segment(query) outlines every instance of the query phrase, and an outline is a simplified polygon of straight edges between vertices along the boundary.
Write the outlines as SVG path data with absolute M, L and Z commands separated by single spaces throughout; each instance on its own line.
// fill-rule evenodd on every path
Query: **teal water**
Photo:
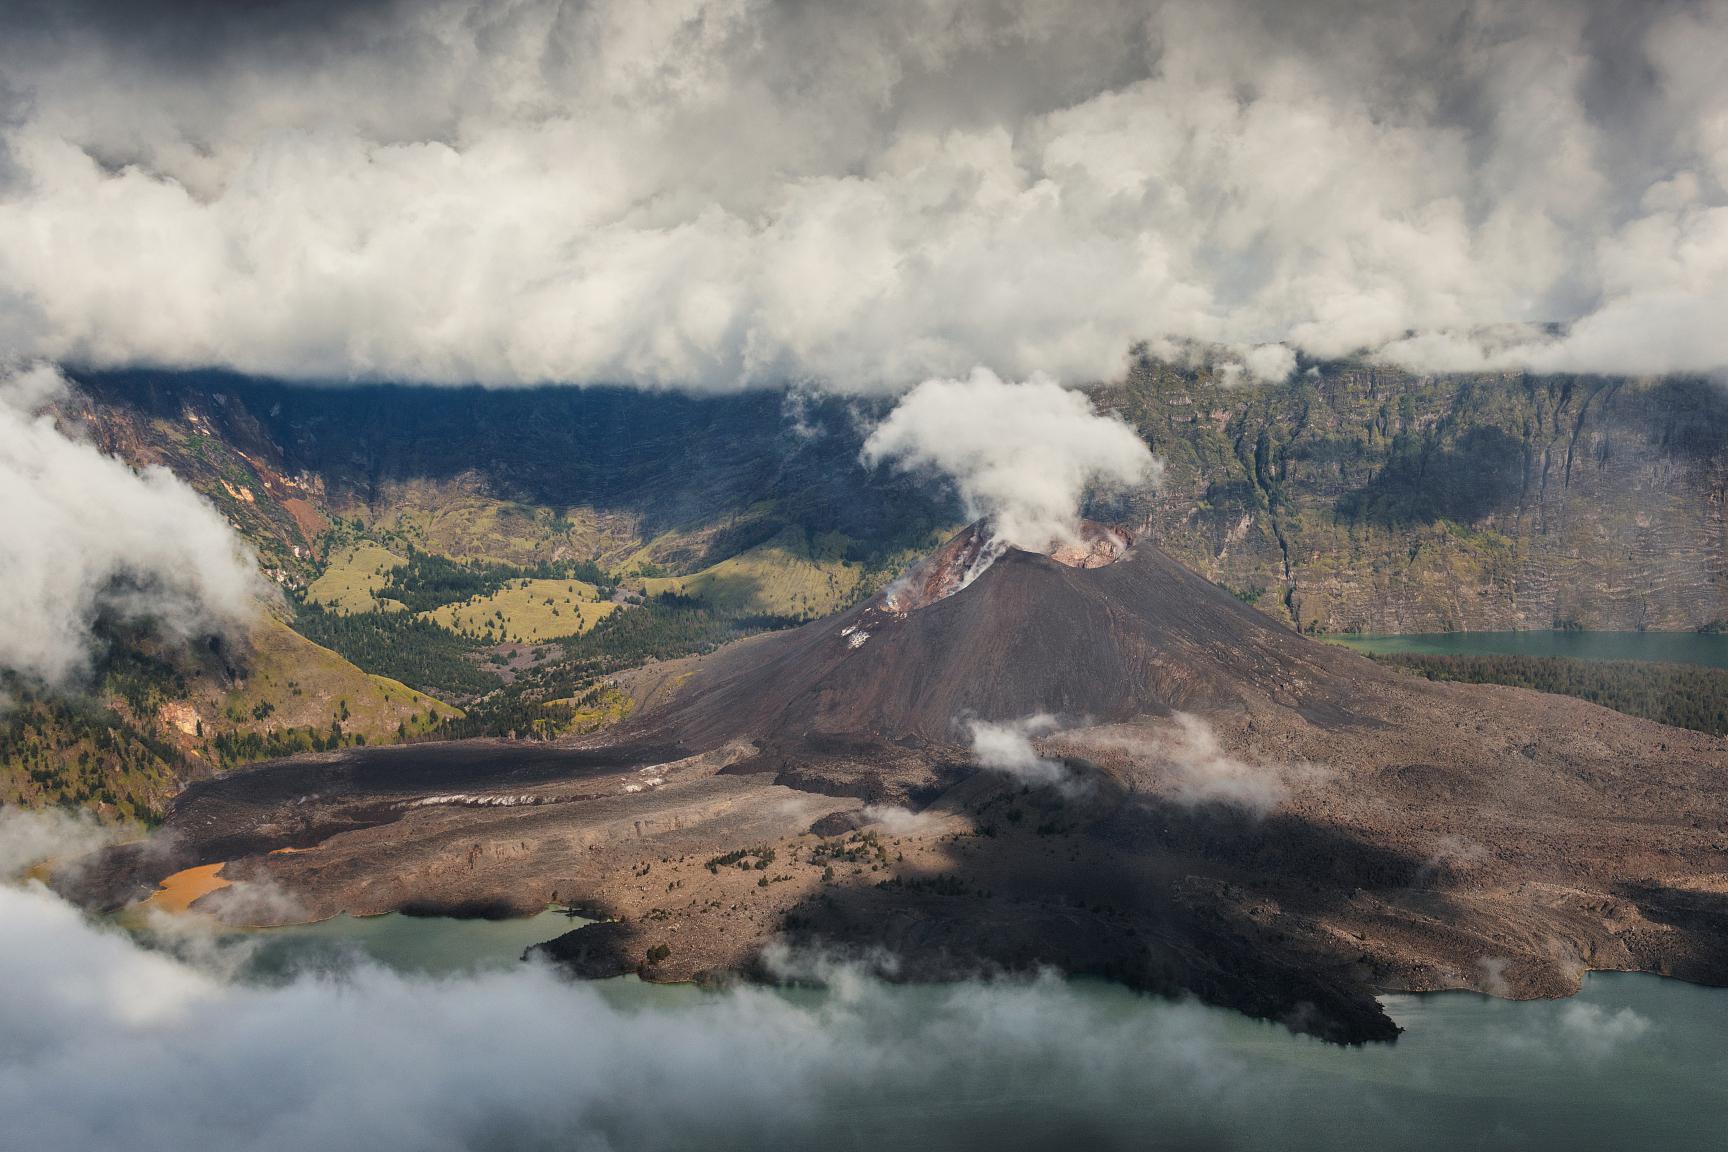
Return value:
M 1631 660 L 1694 664 L 1728 668 L 1728 635 L 1686 632 L 1514 631 L 1381 635 L 1336 634 L 1325 639 L 1366 653 L 1407 653 L 1437 655 L 1483 655 L 1494 654 L 1566 657 L 1601 660 Z
M 1069 982 L 1040 1008 L 1006 997 L 961 1001 L 1011 1018 L 1006 1040 L 980 1044 L 937 1076 L 897 1077 L 874 1068 L 884 1036 L 962 1035 L 976 1026 L 958 1018 L 954 992 L 938 988 L 896 987 L 878 990 L 883 1001 L 834 1022 L 812 1003 L 809 1010 L 859 1055 L 857 1079 L 832 1079 L 813 1106 L 821 1120 L 796 1136 L 836 1148 L 902 1149 L 1097 1148 L 1303 1149 L 1368 1152 L 1402 1149 L 1614 1149 L 1721 1150 L 1728 1133 L 1728 993 L 1640 975 L 1595 974 L 1572 1000 L 1513 1003 L 1465 993 L 1389 997 L 1387 1010 L 1407 1030 L 1396 1043 L 1342 1049 L 1222 1010 L 1152 1000 L 1100 982 Z M 721 1007 L 695 991 L 614 982 L 607 995 L 644 1013 L 692 1019 Z M 1047 1031 L 1047 1049 L 1024 1034 L 1039 1027 Z
M 692 1147 L 749 1147 L 763 1139 L 842 1149 L 1058 1147 L 1272 1149 L 1721 1149 L 1728 1138 L 1728 993 L 1650 976 L 1598 973 L 1569 1001 L 1508 1002 L 1468 993 L 1387 996 L 1383 1003 L 1405 1032 L 1395 1043 L 1342 1049 L 1222 1010 L 1151 999 L 1096 981 L 1044 981 L 1035 985 L 904 987 L 868 982 L 861 989 L 714 992 L 621 979 L 584 986 L 615 1012 L 610 1027 L 674 1036 L 710 1036 L 765 1021 L 789 1043 L 810 1045 L 811 1072 L 786 1114 L 715 1123 Z M 405 972 L 446 974 L 509 969 L 525 945 L 569 929 L 570 919 L 552 912 L 523 921 L 472 922 L 396 917 L 345 920 L 262 933 L 268 972 L 330 965 L 364 956 Z M 932 1074 L 930 1051 L 943 1052 Z
M 586 922 L 551 909 L 532 917 L 499 920 L 411 917 L 396 913 L 360 918 L 343 915 L 315 923 L 235 933 L 231 940 L 249 945 L 248 974 L 261 978 L 274 978 L 304 971 L 338 970 L 364 959 L 408 975 L 441 977 L 508 968 L 519 964 L 527 947 L 556 937 Z

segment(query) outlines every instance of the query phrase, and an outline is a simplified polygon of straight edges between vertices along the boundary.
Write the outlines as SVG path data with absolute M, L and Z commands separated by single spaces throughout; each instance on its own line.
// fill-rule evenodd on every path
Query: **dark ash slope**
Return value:
M 1011 548 L 966 590 L 904 615 L 887 609 L 880 597 L 834 618 L 734 647 L 703 663 L 668 710 L 645 726 L 645 731 L 674 734 L 694 748 L 741 736 L 777 742 L 843 736 L 914 745 L 951 741 L 957 717 L 1001 722 L 1041 712 L 1099 724 L 1162 716 L 1177 710 L 1217 711 L 1270 702 L 1322 724 L 1346 720 L 1353 683 L 1387 677 L 1369 661 L 1300 637 L 1185 569 L 1153 544 L 1141 544 L 1119 562 L 1095 569 L 1069 568 L 1044 556 Z
M 176 867 L 227 859 L 230 880 L 267 880 L 299 901 L 305 917 L 394 908 L 527 912 L 554 898 L 605 910 L 619 919 L 573 932 L 548 950 L 584 975 L 639 970 L 655 980 L 760 970 L 763 945 L 778 938 L 844 952 L 893 951 L 904 979 L 1051 967 L 1106 976 L 1157 992 L 1187 991 L 1341 1041 L 1390 1037 L 1395 1031 L 1374 1000 L 1376 989 L 1475 988 L 1517 996 L 1569 994 L 1587 968 L 1653 970 L 1711 982 L 1728 981 L 1728 921 L 1711 914 L 1728 896 L 1728 754 L 1721 741 L 1531 691 L 1421 681 L 1294 634 L 1142 543 L 1120 562 L 1087 570 L 1012 551 L 957 593 L 902 614 L 881 598 L 847 614 L 644 674 L 671 690 L 623 729 L 588 747 L 418 746 L 263 766 L 187 791 L 156 851 L 114 853 L 94 869 L 88 898 L 110 904 Z M 1004 721 L 1053 712 L 1067 725 L 1039 742 L 1072 786 L 1032 788 L 971 762 L 965 721 Z

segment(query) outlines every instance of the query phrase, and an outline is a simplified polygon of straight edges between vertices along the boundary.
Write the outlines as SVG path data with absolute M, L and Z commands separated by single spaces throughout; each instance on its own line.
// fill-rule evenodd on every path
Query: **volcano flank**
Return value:
M 955 739 L 957 721 L 970 717 L 994 721 L 1047 712 L 1091 724 L 1135 722 L 1183 711 L 1239 711 L 1254 706 L 1281 706 L 1317 724 L 1344 722 L 1354 680 L 1387 678 L 1375 665 L 1294 634 L 1184 568 L 1155 546 L 1143 545 L 1117 561 L 1089 568 L 1071 567 L 1046 556 L 1008 547 L 963 586 L 951 573 L 977 564 L 974 527 L 908 577 L 917 594 L 898 588 L 830 621 L 736 646 L 711 658 L 645 731 L 700 747 L 743 736 L 795 759 L 820 758 L 822 746 L 848 742 L 918 749 L 936 748 Z
M 229 919 L 276 921 L 395 910 L 522 914 L 555 899 L 606 915 L 542 948 L 583 976 L 636 971 L 657 980 L 784 974 L 782 942 L 844 956 L 892 956 L 892 976 L 928 980 L 1049 968 L 1110 977 L 1156 993 L 1189 993 L 1344 1042 L 1394 1036 L 1376 992 L 1468 987 L 1508 996 L 1567 995 L 1587 969 L 1651 970 L 1716 984 L 1728 979 L 1728 752 L 1719 740 L 1523 689 L 1426 682 L 1294 633 L 1186 569 L 1151 542 L 1095 527 L 1053 557 L 998 547 L 974 527 L 884 593 L 841 615 L 629 675 L 638 711 L 602 737 L 555 745 L 480 741 L 355 750 L 271 762 L 188 787 L 157 838 L 112 852 L 63 883 L 89 903 L 112 907 L 142 896 L 170 872 L 220 862 L 230 885 L 194 905 Z

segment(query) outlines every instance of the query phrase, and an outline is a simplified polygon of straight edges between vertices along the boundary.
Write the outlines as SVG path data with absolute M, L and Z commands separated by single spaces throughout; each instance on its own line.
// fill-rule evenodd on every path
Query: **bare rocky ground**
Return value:
M 506 916 L 561 901 L 606 917 L 543 947 L 582 976 L 637 971 L 656 981 L 780 975 L 778 942 L 864 960 L 903 980 L 1051 968 L 1107 976 L 1156 993 L 1186 992 L 1343 1042 L 1391 1037 L 1396 1030 L 1374 1001 L 1375 991 L 1468 988 L 1515 997 L 1568 995 L 1587 969 L 1647 970 L 1708 983 L 1728 982 L 1728 750 L 1721 741 L 1541 693 L 1410 679 L 1283 629 L 1142 543 L 1120 562 L 1084 570 L 1012 550 L 960 592 L 904 612 L 880 597 L 844 615 L 649 672 L 632 686 L 645 704 L 627 726 L 583 747 L 474 742 L 357 750 L 261 765 L 186 789 L 162 834 L 85 868 L 75 892 L 93 905 L 119 906 L 179 868 L 223 860 L 233 885 L 198 905 L 251 923 L 397 910 Z M 1034 734 L 1041 785 L 977 764 L 965 728 L 970 721 L 1012 722 L 1039 712 L 1058 718 Z

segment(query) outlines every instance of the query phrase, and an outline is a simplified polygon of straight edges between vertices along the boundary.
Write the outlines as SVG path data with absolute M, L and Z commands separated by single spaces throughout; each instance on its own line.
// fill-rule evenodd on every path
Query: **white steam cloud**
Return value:
M 1033 744 L 1033 738 L 1049 734 L 1059 729 L 1059 722 L 1050 714 L 1037 714 L 1006 722 L 968 721 L 973 756 L 979 767 L 1004 774 L 1030 787 L 1053 787 L 1065 793 L 1077 791 L 1080 785 L 1061 762 L 1042 756 Z
M 1110 726 L 1062 732 L 1060 745 L 1090 754 L 1113 753 L 1126 759 L 1133 769 L 1137 783 L 1184 805 L 1226 804 L 1260 816 L 1270 813 L 1290 792 L 1286 777 L 1310 778 L 1320 770 L 1309 766 L 1287 768 L 1250 762 L 1227 751 L 1212 726 L 1195 714 L 1176 712 L 1169 723 L 1156 726 Z
M 1008 0 L 890 5 L 749 0 L 439 0 L 284 7 L 124 4 L 71 0 L 0 20 L 0 345 L 78 364 L 216 365 L 293 377 L 385 377 L 442 382 L 604 381 L 715 389 L 809 377 L 849 389 L 897 389 L 984 363 L 1004 375 L 1113 376 L 1133 342 L 1199 341 L 1235 349 L 1244 373 L 1285 373 L 1295 350 L 1326 357 L 1368 348 L 1417 366 L 1652 372 L 1728 366 L 1728 106 L 1728 6 L 1697 2 L 1364 0 Z
M 1004 382 L 986 368 L 977 368 L 965 380 L 931 379 L 905 395 L 865 442 L 861 455 L 871 465 L 891 460 L 906 468 L 938 471 L 953 481 L 970 517 L 989 516 L 997 540 L 1035 551 L 1078 540 L 1080 502 L 1089 489 L 1125 487 L 1154 480 L 1160 469 L 1143 440 L 1123 421 L 1095 412 L 1088 397 L 1042 378 L 1019 384 Z
M 1628 1007 L 1608 1011 L 1599 1005 L 1573 1003 L 1565 1006 L 1560 1019 L 1560 1029 L 1566 1040 L 1576 1044 L 1592 1058 L 1603 1059 L 1643 1037 L 1651 1028 L 1650 1020 Z
M 115 829 L 99 824 L 90 812 L 59 810 L 31 811 L 14 808 L 0 808 L 0 884 L 19 878 L 37 865 L 51 863 L 64 866 L 113 842 L 118 834 Z
M 1226 752 L 1215 731 L 1202 717 L 1187 713 L 1175 713 L 1173 725 L 1152 734 L 1148 750 L 1151 761 L 1170 773 L 1173 796 L 1185 803 L 1228 803 L 1263 816 L 1273 810 L 1288 792 L 1277 770 L 1247 761 Z
M 63 394 L 66 382 L 52 367 L 37 366 L 0 379 L 0 589 L 0 668 L 49 685 L 63 685 L 84 671 L 93 652 L 95 624 L 104 617 L 125 621 L 149 621 L 169 636 L 184 638 L 237 628 L 251 617 L 260 585 L 254 566 L 225 520 L 189 486 L 162 467 L 138 471 L 61 431 L 44 407 Z
M 889 804 L 867 804 L 861 810 L 862 819 L 891 836 L 906 836 L 931 833 L 943 824 L 943 816 L 927 811 L 916 812 L 900 806 Z

